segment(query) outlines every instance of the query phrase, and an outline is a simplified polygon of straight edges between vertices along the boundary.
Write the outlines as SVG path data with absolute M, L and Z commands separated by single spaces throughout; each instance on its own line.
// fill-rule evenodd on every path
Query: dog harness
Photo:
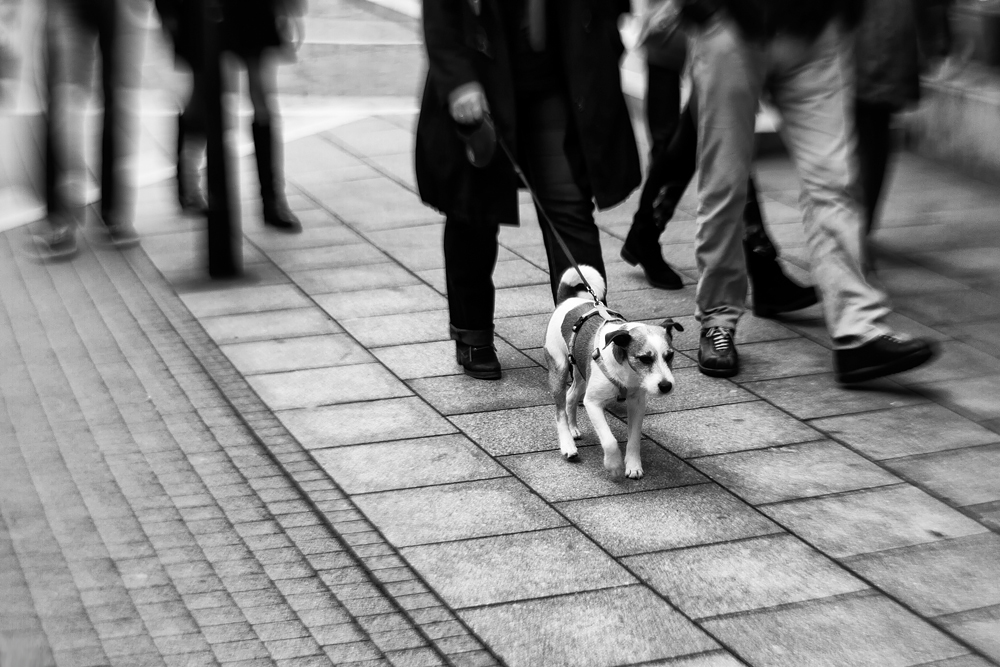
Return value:
M 607 368 L 601 355 L 601 347 L 596 338 L 598 329 L 608 322 L 625 323 L 626 321 L 622 315 L 609 309 L 601 304 L 582 304 L 568 312 L 561 330 L 563 337 L 567 342 L 570 361 L 587 379 L 590 365 L 580 361 L 589 358 L 595 361 L 598 367 L 613 385 L 620 390 L 625 390 L 624 385 L 613 377 Z

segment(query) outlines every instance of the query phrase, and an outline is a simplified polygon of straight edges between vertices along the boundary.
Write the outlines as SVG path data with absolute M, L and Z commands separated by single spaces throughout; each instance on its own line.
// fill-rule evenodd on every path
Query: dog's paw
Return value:
M 567 462 L 576 463 L 580 461 L 578 453 L 576 452 L 571 454 L 563 453 L 564 458 Z
M 582 438 L 582 433 L 579 428 L 579 427 L 574 425 L 570 427 L 570 432 L 574 440 L 578 440 Z
M 614 478 L 619 478 L 623 476 L 625 472 L 625 466 L 622 458 L 620 452 L 616 452 L 611 455 L 605 454 L 604 459 L 604 468 L 609 471 Z
M 574 462 L 579 460 L 578 450 L 575 444 L 571 441 L 568 443 L 561 443 L 560 450 L 564 458 L 568 461 Z
M 637 480 L 642 478 L 644 474 L 643 469 L 641 465 L 637 465 L 625 464 L 625 475 L 627 478 Z

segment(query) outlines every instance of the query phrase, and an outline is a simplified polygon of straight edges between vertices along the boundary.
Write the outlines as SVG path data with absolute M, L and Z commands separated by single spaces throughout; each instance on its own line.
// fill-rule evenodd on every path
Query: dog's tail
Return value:
M 579 296 L 587 299 L 589 295 L 580 274 L 575 268 L 569 268 L 562 275 L 557 289 L 556 304 L 562 303 L 565 299 Z M 588 265 L 579 265 L 580 271 L 595 293 L 599 300 L 603 301 L 606 296 L 606 283 L 601 274 L 594 268 Z

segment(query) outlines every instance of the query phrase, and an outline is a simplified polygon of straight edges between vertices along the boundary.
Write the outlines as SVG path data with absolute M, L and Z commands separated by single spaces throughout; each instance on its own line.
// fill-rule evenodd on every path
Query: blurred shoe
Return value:
M 200 216 L 207 216 L 208 212 L 208 205 L 204 196 L 200 190 L 189 188 L 183 190 L 179 188 L 179 193 L 178 200 L 182 211 L 185 215 Z
M 117 223 L 115 224 L 107 224 L 100 234 L 101 242 L 117 248 L 126 248 L 138 245 L 139 241 L 139 237 L 133 226 L 127 223 Z
M 501 366 L 493 345 L 479 346 L 473 346 L 456 342 L 456 361 L 463 366 L 465 374 L 477 379 L 494 380 L 501 378 Z
M 290 233 L 298 233 L 302 231 L 301 223 L 290 209 L 284 196 L 284 184 L 281 176 L 282 164 L 280 140 L 275 135 L 272 125 L 254 122 L 251 126 L 260 186 L 264 223 L 277 230 Z
M 815 288 L 811 286 L 802 286 L 787 276 L 777 260 L 776 250 L 767 238 L 766 244 L 750 239 L 744 241 L 744 253 L 746 260 L 748 278 L 753 289 L 753 312 L 757 317 L 772 318 L 779 314 L 796 311 L 814 305 L 820 300 Z
M 739 360 L 734 341 L 735 330 L 719 326 L 703 329 L 701 333 L 698 357 L 698 367 L 703 374 L 713 377 L 733 377 L 739 372 Z
M 61 223 L 53 227 L 44 233 L 34 236 L 35 246 L 44 260 L 54 260 L 68 258 L 76 254 L 78 250 L 75 225 L 71 223 Z
M 912 369 L 929 361 L 938 353 L 938 345 L 932 341 L 894 334 L 885 334 L 859 347 L 834 351 L 835 380 L 842 384 L 859 383 Z
M 631 265 L 640 265 L 644 272 L 649 283 L 655 287 L 671 290 L 678 290 L 683 288 L 683 279 L 669 265 L 663 258 L 659 238 L 661 231 L 651 220 L 636 214 L 621 251 L 621 257 Z
M 300 233 L 302 230 L 301 224 L 297 217 L 290 209 L 282 197 L 269 201 L 263 203 L 263 216 L 265 225 L 270 226 L 278 230 L 290 233 Z

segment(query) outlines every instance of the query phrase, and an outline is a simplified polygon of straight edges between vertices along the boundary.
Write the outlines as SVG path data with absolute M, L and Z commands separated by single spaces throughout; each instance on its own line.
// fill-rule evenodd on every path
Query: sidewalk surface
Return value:
M 119 252 L 85 241 L 71 262 L 42 264 L 32 256 L 26 227 L 0 235 L 0 666 L 437 665 L 729 667 L 735 665 L 981 667 L 1000 660 L 1000 189 L 908 154 L 900 155 L 878 231 L 878 276 L 892 297 L 898 329 L 940 340 L 944 354 L 927 367 L 848 390 L 833 382 L 829 344 L 818 306 L 779 322 L 744 316 L 738 334 L 743 370 L 731 380 L 705 378 L 695 368 L 693 194 L 689 192 L 663 237 L 665 256 L 692 284 L 677 293 L 653 289 L 618 257 L 636 199 L 599 215 L 612 307 L 637 320 L 679 320 L 676 392 L 649 405 L 642 481 L 609 479 L 587 419 L 579 464 L 559 456 L 541 347 L 552 306 L 541 236 L 529 199 L 523 199 L 521 228 L 504 229 L 496 277 L 498 348 L 505 372 L 501 382 L 476 381 L 460 373 L 448 335 L 440 217 L 416 197 L 412 169 L 413 128 L 424 63 L 418 21 L 361 0 L 313 0 L 300 62 L 280 70 L 289 202 L 306 226 L 301 236 L 278 235 L 262 226 L 245 126 L 239 136 L 245 277 L 223 282 L 205 279 L 203 222 L 179 216 L 169 171 L 173 129 L 169 94 L 177 86 L 168 50 L 154 32 L 146 49 L 137 225 L 142 247 Z M 809 282 L 794 172 L 786 157 L 770 157 L 757 164 L 766 218 L 792 274 Z M 611 425 L 624 438 L 622 414 Z

